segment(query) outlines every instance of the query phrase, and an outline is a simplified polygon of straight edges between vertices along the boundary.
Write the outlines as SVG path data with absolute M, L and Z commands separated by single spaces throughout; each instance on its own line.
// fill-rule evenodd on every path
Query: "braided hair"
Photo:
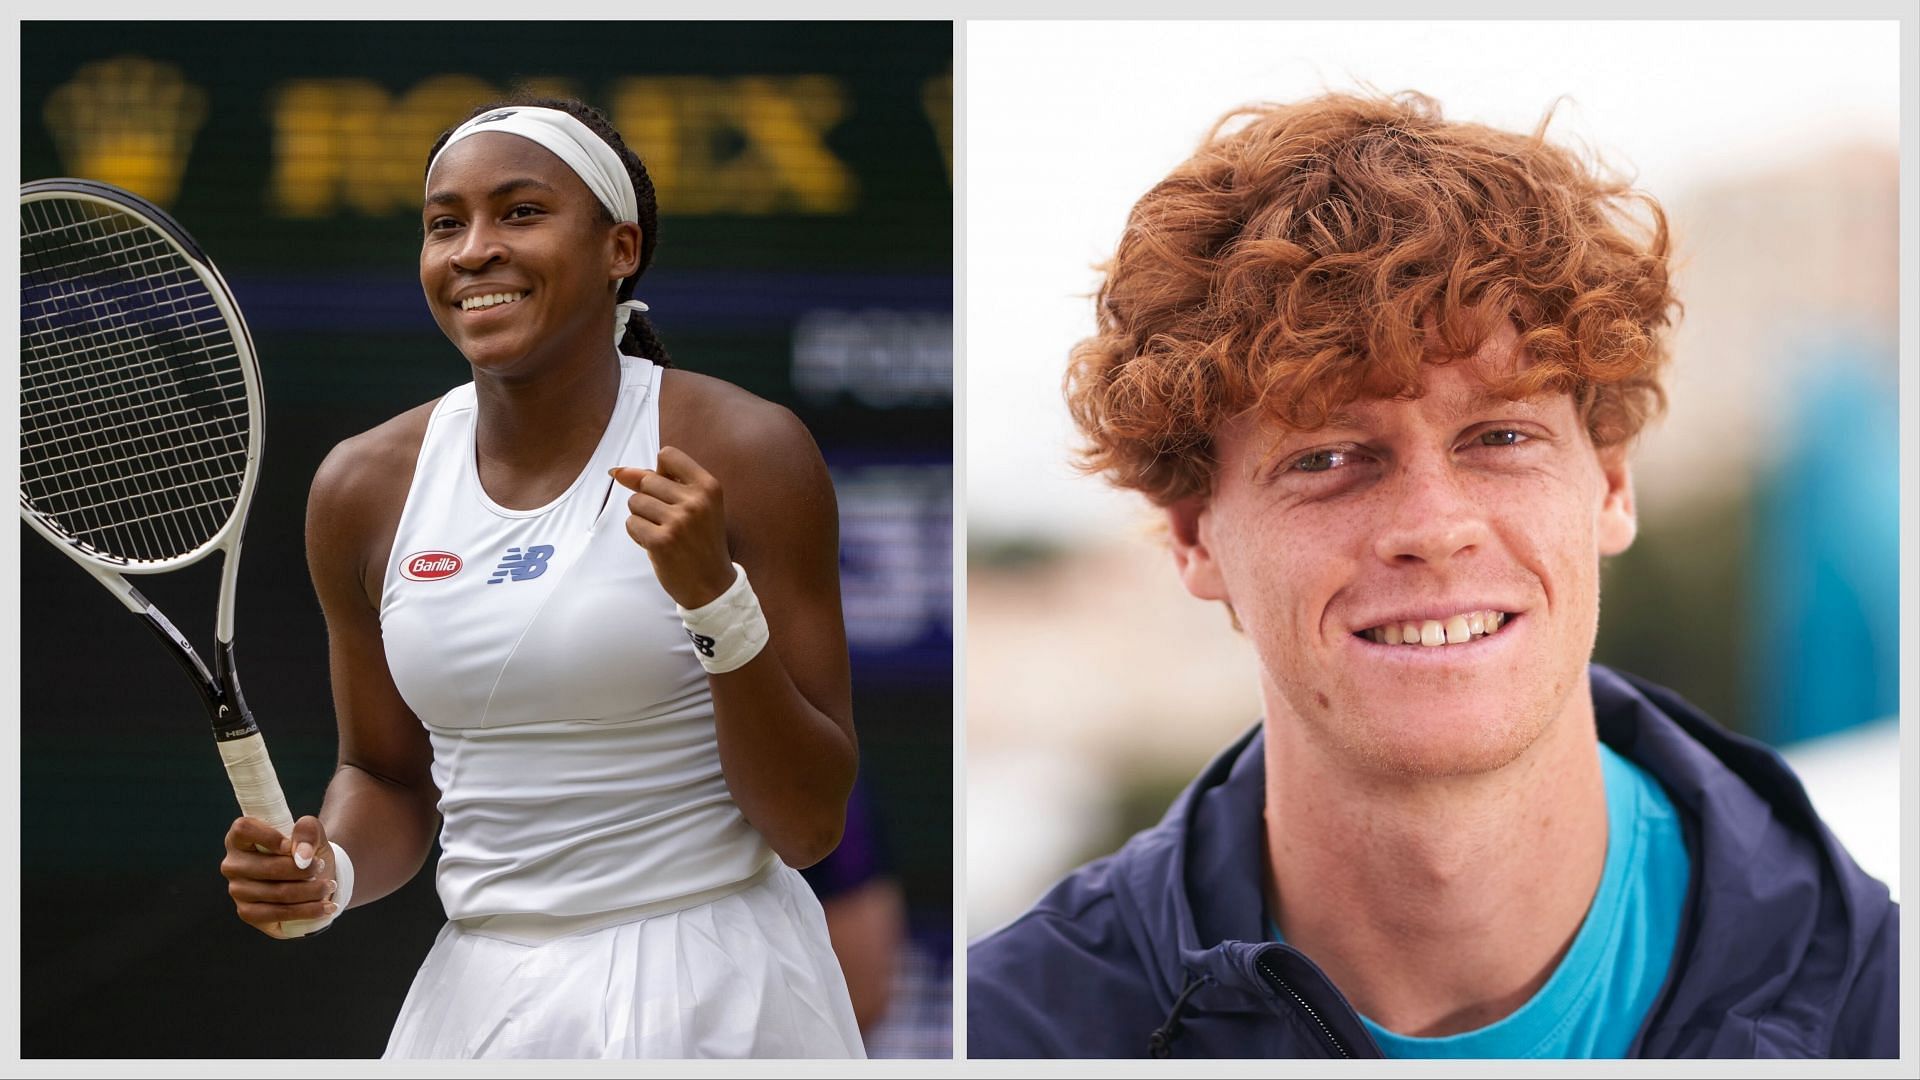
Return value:
M 628 146 L 601 111 L 576 99 L 517 94 L 507 99 L 478 105 L 461 121 L 443 131 L 428 153 L 428 168 L 454 131 L 463 123 L 484 113 L 505 107 L 551 108 L 569 114 L 603 139 L 621 160 L 632 183 L 636 198 L 637 220 L 642 236 L 637 270 L 619 284 L 617 302 L 631 301 L 636 283 L 651 264 L 658 238 L 658 212 L 654 185 L 642 161 Z M 672 364 L 666 349 L 645 314 L 635 311 L 629 320 L 619 349 L 624 353 L 646 358 L 664 367 Z M 614 224 L 612 213 L 596 199 L 594 203 L 605 223 Z

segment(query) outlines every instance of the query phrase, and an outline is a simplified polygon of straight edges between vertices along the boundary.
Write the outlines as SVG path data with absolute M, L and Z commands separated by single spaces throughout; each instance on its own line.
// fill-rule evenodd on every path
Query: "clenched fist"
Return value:
M 336 858 L 318 818 L 301 817 L 288 837 L 255 818 L 236 818 L 226 834 L 221 872 L 229 880 L 229 892 L 240 918 L 269 936 L 282 939 L 281 922 L 329 919 L 337 909 L 333 901 L 338 886 Z
M 734 582 L 735 574 L 726 539 L 726 523 L 720 482 L 684 452 L 672 447 L 661 447 L 655 470 L 624 467 L 609 470 L 615 481 L 633 493 L 628 500 L 627 532 L 650 556 L 657 578 L 670 597 L 683 608 L 696 609 L 719 597 Z

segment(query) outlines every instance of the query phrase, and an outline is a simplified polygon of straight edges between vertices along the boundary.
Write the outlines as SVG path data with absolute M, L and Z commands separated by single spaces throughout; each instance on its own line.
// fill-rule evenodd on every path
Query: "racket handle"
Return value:
M 284 835 L 290 835 L 294 821 L 261 735 L 256 731 L 241 738 L 216 742 L 243 814 L 266 823 Z M 288 938 L 305 936 L 327 925 L 331 919 L 286 920 L 279 924 L 283 935 Z

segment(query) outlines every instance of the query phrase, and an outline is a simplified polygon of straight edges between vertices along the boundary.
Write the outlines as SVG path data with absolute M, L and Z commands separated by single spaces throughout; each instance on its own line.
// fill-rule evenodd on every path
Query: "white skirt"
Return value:
M 863 1058 L 864 1050 L 840 968 L 832 950 L 820 905 L 800 875 L 774 859 L 772 871 L 747 888 L 699 905 L 528 945 L 447 923 L 414 979 L 384 1054 L 385 1058 Z

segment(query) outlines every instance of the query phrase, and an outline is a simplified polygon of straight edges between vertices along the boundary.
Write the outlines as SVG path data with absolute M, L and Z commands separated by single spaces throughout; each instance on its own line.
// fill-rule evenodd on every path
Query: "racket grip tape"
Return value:
M 262 821 L 284 835 L 290 835 L 294 821 L 261 735 L 256 731 L 241 738 L 216 741 L 243 815 Z M 288 920 L 279 924 L 283 935 L 288 938 L 305 936 L 330 924 L 330 919 Z

